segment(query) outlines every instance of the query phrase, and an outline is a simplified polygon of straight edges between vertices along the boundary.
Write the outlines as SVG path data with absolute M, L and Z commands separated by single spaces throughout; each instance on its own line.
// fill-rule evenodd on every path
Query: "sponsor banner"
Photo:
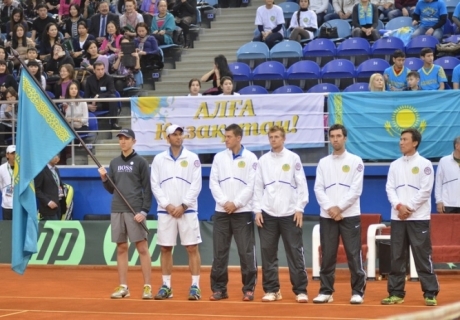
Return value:
M 347 150 L 365 159 L 372 160 L 391 160 L 401 157 L 399 146 L 400 135 L 403 130 L 412 127 L 418 129 L 422 135 L 422 141 L 418 150 L 421 155 L 428 158 L 439 158 L 452 152 L 453 140 L 460 130 L 460 92 L 456 90 L 448 90 L 444 91 L 382 92 L 332 93 L 328 95 L 329 117 L 330 124 L 339 123 L 343 124 L 348 130 L 347 145 Z
M 253 151 L 270 149 L 267 135 L 270 128 L 275 125 L 283 127 L 286 132 L 286 148 L 299 148 L 320 147 L 324 146 L 324 94 L 271 94 L 269 95 L 211 96 L 189 97 L 140 97 L 131 99 L 132 121 L 131 126 L 136 136 L 136 152 L 143 155 L 153 155 L 163 151 L 168 147 L 165 130 L 171 124 L 176 124 L 184 128 L 184 145 L 190 150 L 196 153 L 215 153 L 221 151 L 224 146 L 226 126 L 235 123 L 241 126 L 243 130 L 243 145 Z

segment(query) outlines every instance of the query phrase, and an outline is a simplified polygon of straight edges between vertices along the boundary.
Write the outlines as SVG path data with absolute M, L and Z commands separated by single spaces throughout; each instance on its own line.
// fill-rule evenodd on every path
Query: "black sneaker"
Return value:
M 216 301 L 229 298 L 227 292 L 215 291 L 217 292 L 213 292 L 209 299 L 212 301 Z
M 254 292 L 252 291 L 246 291 L 243 296 L 243 301 L 253 301 L 254 299 Z

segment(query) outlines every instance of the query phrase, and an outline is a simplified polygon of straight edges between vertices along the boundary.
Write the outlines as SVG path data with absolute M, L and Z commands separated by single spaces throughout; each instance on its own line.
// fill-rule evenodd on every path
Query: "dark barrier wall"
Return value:
M 73 186 L 74 190 L 74 209 L 73 214 L 74 220 L 83 220 L 84 215 L 89 214 L 110 214 L 110 206 L 111 196 L 103 187 L 98 173 L 96 167 L 72 167 L 66 166 L 59 169 L 64 182 Z M 385 186 L 389 165 L 378 165 L 366 164 L 365 172 L 363 193 L 361 197 L 361 211 L 364 213 L 380 213 L 385 221 L 390 221 L 390 205 L 387 199 L 385 190 Z M 199 215 L 201 220 L 205 221 L 209 221 L 215 207 L 215 203 L 212 197 L 209 187 L 209 181 L 210 167 L 202 167 L 203 184 L 199 199 Z M 309 215 L 319 215 L 319 207 L 315 197 L 313 189 L 316 170 L 316 166 L 305 166 L 304 169 L 307 179 L 310 197 L 310 201 L 305 209 L 305 213 Z M 153 215 L 156 211 L 156 202 L 154 202 L 150 211 Z M 436 212 L 434 197 L 433 192 L 432 212 Z

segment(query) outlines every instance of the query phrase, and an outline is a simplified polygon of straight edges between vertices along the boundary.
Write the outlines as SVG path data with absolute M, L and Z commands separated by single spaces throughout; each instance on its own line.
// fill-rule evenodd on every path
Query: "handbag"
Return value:
M 319 38 L 329 38 L 327 39 L 339 38 L 338 33 L 337 27 L 333 27 L 333 26 L 326 22 L 321 26 L 320 31 Z

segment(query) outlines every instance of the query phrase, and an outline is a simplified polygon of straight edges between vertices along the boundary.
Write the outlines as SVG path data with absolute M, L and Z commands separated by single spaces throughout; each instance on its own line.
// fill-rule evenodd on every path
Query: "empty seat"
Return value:
M 252 69 L 257 65 L 269 59 L 269 49 L 267 45 L 263 42 L 252 41 L 245 44 L 240 47 L 237 51 L 236 58 L 237 56 L 237 61 L 242 62 L 247 62 L 251 69 Z
M 404 27 L 411 27 L 412 25 L 412 18 L 410 17 L 397 17 L 388 21 L 384 28 L 387 30 L 395 30 Z
M 293 85 L 287 85 L 280 87 L 273 91 L 274 94 L 284 94 L 299 93 L 303 93 L 303 91 L 300 87 Z
M 303 51 L 303 55 L 304 59 L 308 60 L 312 60 L 316 62 L 320 67 L 324 66 L 326 63 L 332 60 L 336 57 L 337 48 L 334 42 L 328 39 L 318 38 L 320 39 L 315 39 L 304 46 Z
M 253 85 L 245 87 L 238 91 L 241 95 L 261 94 L 268 94 L 268 92 L 265 88 L 258 85 Z
M 301 8 L 297 2 L 281 2 L 277 4 L 282 8 L 286 26 L 289 26 L 290 24 L 290 20 L 294 12 L 295 12 Z
M 278 43 L 270 50 L 270 59 L 276 61 L 282 62 L 285 67 L 288 67 L 301 59 L 303 55 L 302 48 L 301 44 L 299 42 L 291 40 L 286 40 Z
M 439 65 L 443 68 L 446 74 L 446 76 L 450 78 L 452 75 L 453 70 L 456 66 L 460 64 L 460 60 L 457 58 L 449 56 L 445 56 L 437 59 L 434 62 L 434 64 Z
M 344 92 L 364 92 L 369 91 L 369 83 L 363 82 L 357 82 L 359 83 L 355 83 L 347 87 L 342 91 Z
M 355 67 L 351 61 L 344 59 L 336 59 L 338 60 L 333 60 L 329 62 L 322 68 L 321 73 L 321 77 L 324 82 L 328 82 L 332 80 L 337 87 L 343 89 L 349 85 L 349 84 L 354 83 L 355 73 Z M 347 81 L 342 81 L 342 79 L 350 79 Z
M 408 57 L 410 58 L 406 58 L 404 63 L 405 67 L 406 67 L 412 71 L 417 71 L 422 67 L 424 63 L 422 62 L 424 61 L 419 58 L 413 57 Z
M 368 40 L 363 38 L 355 37 L 347 39 L 341 43 L 337 48 L 336 55 L 339 58 L 346 58 L 350 60 L 354 65 L 358 65 L 363 61 L 368 59 L 371 52 L 371 48 Z
M 321 71 L 319 65 L 312 61 L 304 60 L 296 63 L 291 66 L 286 72 L 286 82 L 289 84 L 298 86 L 304 90 L 308 87 L 313 85 L 318 84 L 321 77 Z
M 250 67 L 245 63 L 241 62 L 232 62 L 234 63 L 229 63 L 229 68 L 233 75 L 233 79 L 235 86 L 233 91 L 237 91 L 242 88 L 251 84 L 252 79 L 252 75 Z
M 392 54 L 397 50 L 405 51 L 405 47 L 403 41 L 396 37 L 386 37 L 376 40 L 371 48 L 373 58 L 383 58 L 389 62 Z
M 320 83 L 310 88 L 307 92 L 308 93 L 323 93 L 336 92 L 340 92 L 340 89 L 336 86 L 334 84 L 326 83 Z
M 420 51 L 424 48 L 431 48 L 435 53 L 436 48 L 436 44 L 440 43 L 439 42 L 438 39 L 433 36 L 424 35 L 420 35 L 411 39 L 407 45 L 406 46 L 406 55 L 416 56 L 420 56 Z
M 275 89 L 284 85 L 285 74 L 286 70 L 282 63 L 275 61 L 267 61 L 257 66 L 253 71 L 252 79 L 254 84 L 264 86 L 267 90 L 271 91 Z

